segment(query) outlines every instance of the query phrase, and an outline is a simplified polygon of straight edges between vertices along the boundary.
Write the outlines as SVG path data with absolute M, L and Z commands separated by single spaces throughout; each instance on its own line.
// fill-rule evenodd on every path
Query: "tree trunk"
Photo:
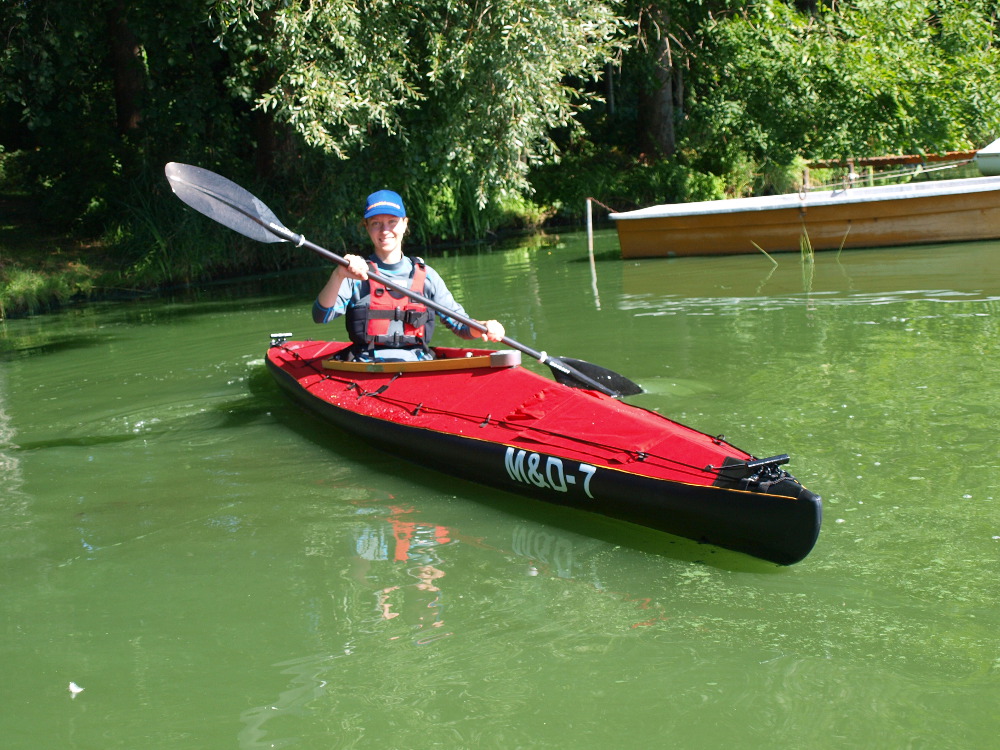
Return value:
M 109 36 L 110 40 L 113 87 L 116 110 L 116 128 L 119 134 L 124 135 L 138 127 L 141 120 L 140 98 L 144 81 L 141 48 L 127 23 L 125 1 L 117 0 L 108 13 Z
M 251 115 L 251 124 L 255 149 L 255 172 L 257 176 L 265 179 L 273 176 L 276 162 L 277 141 L 276 132 L 276 125 L 271 111 L 254 110 Z
M 639 102 L 639 142 L 643 151 L 661 156 L 671 156 L 676 149 L 675 124 L 676 110 L 675 106 L 682 83 L 678 70 L 675 66 L 668 36 L 666 32 L 668 21 L 664 14 L 658 12 L 656 21 L 657 37 L 650 50 L 654 56 L 655 68 L 654 85 L 643 92 Z
M 605 91 L 607 115 L 613 118 L 616 113 L 616 107 L 614 85 L 614 67 L 611 62 L 605 63 Z
M 255 172 L 258 177 L 267 179 L 273 176 L 276 164 L 277 138 L 276 125 L 273 110 L 254 109 L 251 115 L 251 126 L 255 149 Z M 254 56 L 258 76 L 254 86 L 255 96 L 258 100 L 272 89 L 277 80 L 277 74 L 264 53 L 257 52 Z M 275 8 L 270 8 L 260 12 L 258 18 L 262 38 L 269 41 L 275 37 Z

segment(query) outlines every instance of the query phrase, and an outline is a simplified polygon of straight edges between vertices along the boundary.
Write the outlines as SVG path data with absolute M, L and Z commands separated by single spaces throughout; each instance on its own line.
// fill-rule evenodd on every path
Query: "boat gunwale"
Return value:
M 610 213 L 609 218 L 616 221 L 630 221 L 677 218 L 789 210 L 803 210 L 822 207 L 948 197 L 956 197 L 1000 191 L 1000 176 L 979 177 L 868 187 L 851 187 L 819 192 L 787 193 L 787 194 L 657 205 L 625 212 Z

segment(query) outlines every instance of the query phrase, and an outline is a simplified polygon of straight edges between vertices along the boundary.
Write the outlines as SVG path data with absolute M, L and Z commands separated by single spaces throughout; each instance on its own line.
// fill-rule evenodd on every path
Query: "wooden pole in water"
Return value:
M 588 197 L 586 201 L 587 234 L 588 240 L 588 254 L 592 277 L 592 285 L 597 309 L 600 310 L 600 303 L 596 273 L 596 266 L 594 254 L 593 241 L 592 198 Z
M 588 250 L 590 258 L 593 259 L 593 233 L 592 210 L 592 200 L 589 196 L 586 200 L 586 219 L 588 243 Z

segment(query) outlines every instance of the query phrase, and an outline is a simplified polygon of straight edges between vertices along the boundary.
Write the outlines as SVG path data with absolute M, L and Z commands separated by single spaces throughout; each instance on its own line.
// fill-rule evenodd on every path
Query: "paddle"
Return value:
M 230 180 L 203 168 L 173 162 L 166 165 L 165 174 L 175 194 L 185 203 L 206 216 L 252 239 L 267 243 L 287 241 L 308 249 L 344 267 L 350 265 L 346 259 L 309 241 L 305 237 L 286 228 L 269 208 L 256 197 Z M 548 356 L 505 336 L 501 342 L 549 366 L 558 382 L 571 386 L 596 390 L 616 398 L 641 393 L 643 388 L 620 374 L 585 361 Z M 476 330 L 485 331 L 484 325 L 470 318 L 460 315 L 378 273 L 370 272 L 369 276 L 382 284 L 456 320 Z

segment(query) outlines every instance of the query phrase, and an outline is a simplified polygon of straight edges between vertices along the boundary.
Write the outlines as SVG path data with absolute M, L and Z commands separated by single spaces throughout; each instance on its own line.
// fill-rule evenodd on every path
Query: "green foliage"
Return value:
M 51 221 L 65 225 L 78 221 L 80 233 L 99 233 L 115 199 L 127 193 L 127 182 L 172 160 L 190 160 L 210 166 L 233 163 L 248 152 L 240 125 L 245 116 L 220 95 L 218 71 L 226 62 L 214 41 L 202 0 L 181 0 L 167 4 L 139 3 L 123 4 L 127 25 L 141 51 L 134 61 L 142 80 L 134 102 L 139 109 L 136 126 L 122 133 L 116 118 L 116 71 L 107 52 L 114 40 L 111 21 L 120 4 L 113 0 L 50 0 L 0 4 L 0 28 L 6 43 L 0 50 L 0 90 L 4 91 L 3 112 L 17 117 L 18 127 L 6 122 L 3 138 L 16 142 L 27 155 L 27 172 L 35 176 L 34 187 Z
M 789 163 L 781 164 L 771 161 L 767 162 L 761 170 L 760 181 L 766 189 L 775 194 L 783 194 L 797 192 L 804 187 L 804 174 L 808 166 L 807 161 L 799 156 L 795 156 Z M 814 170 L 813 178 L 820 181 L 827 179 L 826 173 L 821 170 Z
M 305 218 L 335 245 L 356 242 L 357 201 L 371 189 L 394 186 L 417 208 L 425 204 L 431 215 L 421 231 L 422 240 L 486 235 L 510 217 L 512 205 L 537 213 L 526 199 L 528 167 L 552 154 L 551 129 L 574 126 L 574 116 L 591 103 L 593 95 L 571 81 L 592 79 L 623 40 L 621 22 L 602 0 L 510 0 L 462 3 L 440 0 L 303 3 L 280 0 L 180 0 L 170 4 L 108 0 L 48 0 L 44 3 L 5 3 L 0 8 L 1 140 L 22 150 L 28 187 L 38 195 L 50 220 L 85 234 L 115 239 L 131 257 L 131 245 L 149 239 L 144 268 L 166 268 L 156 235 L 166 236 L 166 226 L 150 233 L 150 210 L 138 192 L 161 179 L 165 161 L 182 161 L 210 168 L 261 191 L 282 215 Z M 123 74 L 137 76 L 140 84 L 128 100 L 119 89 Z M 122 43 L 134 55 L 123 63 L 107 51 Z M 199 276 L 193 258 L 178 275 Z M 133 106 L 132 120 L 122 121 L 122 106 Z
M 118 284 L 141 288 L 150 288 L 169 284 L 188 283 L 241 274 L 276 271 L 303 261 L 315 262 L 314 258 L 289 244 L 262 245 L 234 232 L 190 209 L 172 196 L 168 184 L 160 173 L 129 184 L 129 193 L 122 197 L 115 212 L 118 221 L 110 223 L 103 239 L 106 244 L 115 246 L 122 258 L 122 268 Z
M 266 0 L 251 3 L 217 2 L 214 8 L 221 25 L 221 42 L 241 63 L 229 69 L 228 90 L 292 129 L 306 144 L 338 158 L 365 160 L 373 178 L 400 191 L 412 204 L 425 204 L 431 226 L 441 226 L 446 235 L 460 227 L 479 235 L 490 230 L 509 194 L 525 191 L 527 169 L 552 153 L 551 129 L 574 124 L 574 116 L 593 97 L 566 83 L 567 77 L 594 77 L 616 47 L 621 24 L 605 3 L 594 0 L 556 3 L 540 0 L 377 2 L 358 4 L 344 1 L 309 5 Z
M 647 200 L 652 200 L 654 195 L 659 195 L 658 203 L 715 200 L 725 198 L 725 183 L 722 177 L 696 171 L 679 163 L 664 161 L 650 164 L 639 163 L 625 173 L 623 189 L 629 195 L 637 195 L 641 191 L 646 190 Z
M 579 222 L 585 214 L 587 198 L 592 198 L 614 210 L 626 210 L 653 204 L 710 200 L 726 198 L 726 186 L 723 178 L 694 170 L 675 161 L 664 160 L 652 162 L 636 160 L 619 154 L 589 151 L 564 157 L 559 163 L 545 166 L 534 171 L 532 178 L 537 203 L 552 207 L 555 216 L 564 221 Z
M 789 164 L 797 156 L 828 159 L 847 156 L 944 151 L 984 145 L 1000 130 L 1000 110 L 994 74 L 998 61 L 995 2 L 919 0 L 864 0 L 827 6 L 819 4 L 813 14 L 804 14 L 777 0 L 762 0 L 740 15 L 713 18 L 703 29 L 707 53 L 701 57 L 691 102 L 691 118 L 685 131 L 688 149 L 707 152 L 707 139 L 721 146 L 710 168 L 724 172 L 738 153 L 746 154 L 759 163 Z
M 389 187 L 402 193 L 413 216 L 414 243 L 487 237 L 501 229 L 582 218 L 587 196 L 623 207 L 796 189 L 803 160 L 972 148 L 1000 136 L 1000 88 L 996 84 L 999 0 L 855 0 L 851 2 L 772 0 L 328 0 L 180 0 L 170 3 L 110 0 L 0 3 L 0 181 L 32 194 L 45 225 L 89 239 L 80 262 L 96 267 L 96 248 L 112 248 L 125 271 L 115 283 L 150 285 L 315 262 L 313 258 L 284 245 L 258 246 L 191 212 L 170 196 L 161 170 L 167 160 L 198 164 L 230 177 L 264 199 L 287 224 L 339 252 L 366 244 L 357 224 L 360 201 L 372 190 Z M 649 123 L 665 118 L 674 126 L 675 148 L 647 148 Z M 30 302 L 32 285 L 24 278 L 16 286 Z

